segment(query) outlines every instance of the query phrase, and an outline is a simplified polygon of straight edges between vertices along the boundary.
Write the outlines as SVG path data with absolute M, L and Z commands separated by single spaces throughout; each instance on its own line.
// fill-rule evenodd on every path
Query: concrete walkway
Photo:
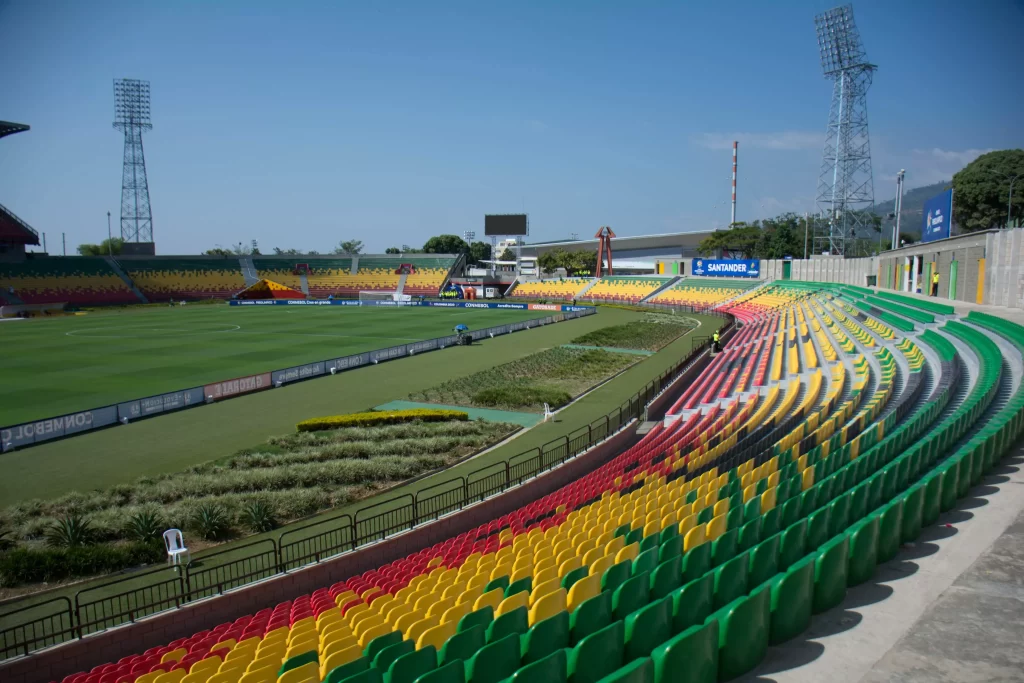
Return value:
M 859 681 L 903 683 L 1024 681 L 1024 520 L 1024 444 L 1019 443 L 953 510 L 942 515 L 937 525 L 926 527 L 915 543 L 902 547 L 897 558 L 877 568 L 873 580 L 849 590 L 844 604 L 813 618 L 811 626 L 802 636 L 779 647 L 770 647 L 766 658 L 753 673 L 736 680 L 785 683 L 839 683 Z
M 880 289 L 881 292 L 889 292 L 915 299 L 924 300 L 946 305 L 952 305 L 958 314 L 965 315 L 971 311 L 978 311 L 997 316 L 1024 326 L 1024 309 L 971 303 L 961 301 L 942 298 L 925 296 L 920 294 L 884 289 Z

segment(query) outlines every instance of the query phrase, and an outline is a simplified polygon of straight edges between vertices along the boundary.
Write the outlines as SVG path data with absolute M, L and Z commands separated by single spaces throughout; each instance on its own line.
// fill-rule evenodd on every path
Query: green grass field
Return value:
M 455 324 L 464 323 L 474 329 L 545 316 L 540 311 L 363 308 L 355 307 L 236 307 L 211 305 L 141 309 L 0 324 L 0 346 L 8 351 L 0 356 L 0 427 L 16 424 L 237 377 L 450 334 Z

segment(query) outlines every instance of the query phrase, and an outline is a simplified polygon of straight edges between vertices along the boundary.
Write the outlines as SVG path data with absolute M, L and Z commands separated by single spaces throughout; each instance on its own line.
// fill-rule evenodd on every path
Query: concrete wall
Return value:
M 852 259 L 845 259 L 834 256 L 813 256 L 809 259 L 796 259 L 789 261 L 791 268 L 790 279 L 796 281 L 807 281 L 830 282 L 861 286 L 868 286 L 868 276 L 877 276 L 877 261 L 875 257 Z M 784 259 L 761 259 L 761 280 L 782 280 L 784 272 Z

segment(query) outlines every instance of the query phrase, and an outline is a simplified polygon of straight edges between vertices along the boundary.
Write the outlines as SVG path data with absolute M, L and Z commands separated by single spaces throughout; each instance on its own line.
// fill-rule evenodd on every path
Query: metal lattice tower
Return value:
M 833 255 L 847 255 L 847 241 L 859 236 L 870 224 L 867 210 L 874 202 L 866 94 L 871 84 L 875 65 L 869 63 L 854 21 L 852 5 L 844 5 L 814 17 L 824 77 L 833 81 L 833 92 L 816 200 L 821 219 L 815 222 L 814 253 L 828 252 Z
M 124 150 L 121 204 L 121 237 L 124 242 L 153 242 L 152 217 L 142 138 L 142 132 L 152 130 L 150 111 L 150 82 L 134 79 L 115 79 L 114 84 L 115 106 L 115 119 L 113 127 L 124 132 Z

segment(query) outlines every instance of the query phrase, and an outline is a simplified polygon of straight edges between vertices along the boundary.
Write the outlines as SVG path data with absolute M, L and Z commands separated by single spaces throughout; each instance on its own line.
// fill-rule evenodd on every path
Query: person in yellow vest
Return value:
M 931 296 L 937 297 L 938 293 L 939 279 L 939 274 L 937 271 L 932 274 L 931 291 Z
M 718 331 L 713 332 L 713 352 L 717 353 L 721 350 L 720 345 L 720 339 Z

